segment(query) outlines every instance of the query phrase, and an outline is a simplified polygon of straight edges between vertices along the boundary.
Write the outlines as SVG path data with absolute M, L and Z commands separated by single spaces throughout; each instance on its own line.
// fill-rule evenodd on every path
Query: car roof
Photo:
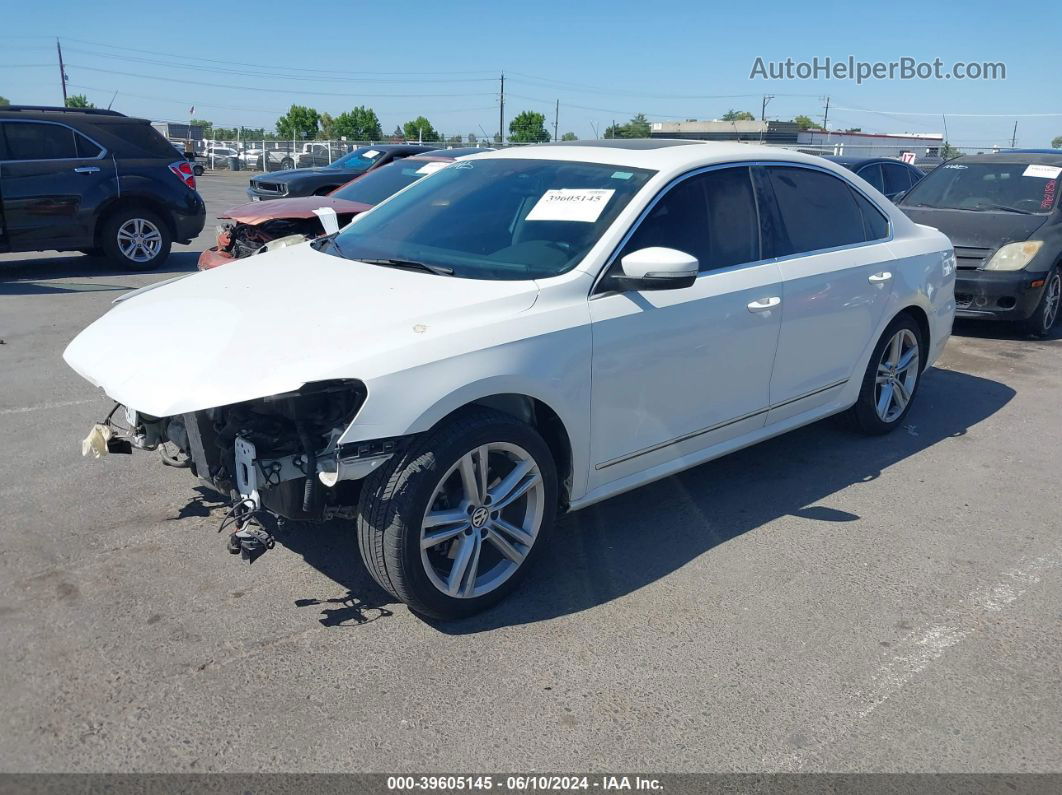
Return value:
M 405 159 L 412 160 L 443 160 L 450 161 L 469 156 L 488 152 L 497 151 L 493 148 L 487 147 L 461 147 L 463 148 L 439 149 L 420 153 L 413 155 Z
M 119 112 L 105 109 L 79 109 L 44 106 L 13 105 L 0 107 L 0 119 L 13 119 L 62 122 L 68 124 L 82 123 L 87 124 L 120 124 L 124 123 L 143 124 L 151 124 L 148 119 L 127 116 Z
M 820 157 L 791 150 L 733 141 L 668 141 L 664 139 L 618 139 L 614 141 L 564 142 L 512 147 L 480 155 L 477 160 L 503 158 L 557 160 L 595 163 L 655 170 L 666 174 L 683 172 L 691 168 L 731 162 L 746 162 L 750 161 L 792 163 L 819 166 L 840 174 L 847 174 L 847 170 Z
M 867 157 L 863 158 L 829 155 L 822 158 L 849 168 L 855 168 L 874 163 L 895 163 L 906 166 L 912 165 L 896 158 L 884 157 Z
M 1056 150 L 1018 151 L 971 155 L 963 155 L 947 162 L 949 163 L 956 162 L 991 163 L 1038 164 L 1062 167 L 1062 151 Z

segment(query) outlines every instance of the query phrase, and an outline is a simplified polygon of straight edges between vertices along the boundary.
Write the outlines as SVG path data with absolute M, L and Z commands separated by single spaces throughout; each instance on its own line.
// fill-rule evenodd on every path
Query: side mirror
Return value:
M 678 289 L 692 286 L 698 274 L 699 263 L 696 257 L 678 250 L 664 247 L 649 247 L 632 252 L 621 259 L 619 271 L 609 275 L 603 284 L 606 289 L 621 291 L 632 291 Z

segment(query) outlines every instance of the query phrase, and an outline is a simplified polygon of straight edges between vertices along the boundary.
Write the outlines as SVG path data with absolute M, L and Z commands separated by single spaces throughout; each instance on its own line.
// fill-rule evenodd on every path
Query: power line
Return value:
M 493 92 L 455 93 L 433 93 L 429 92 L 407 93 L 395 93 L 333 92 L 314 91 L 299 89 L 297 92 L 289 88 L 268 88 L 252 86 L 242 86 L 189 80 L 182 78 L 171 78 L 154 75 L 139 74 L 82 65 L 69 64 L 69 68 L 164 82 L 204 86 L 215 88 L 227 88 L 235 90 L 285 94 L 289 96 L 293 93 L 323 96 L 354 97 L 445 97 L 494 96 Z
M 75 38 L 66 37 L 71 41 L 92 46 L 128 52 L 136 52 L 156 56 L 164 56 L 204 62 L 267 69 L 276 69 L 275 64 L 257 64 L 199 57 L 180 54 L 141 49 L 124 46 L 118 47 L 114 45 Z M 297 71 L 328 74 L 408 75 L 471 74 L 490 74 L 485 70 L 445 71 L 434 70 L 415 72 L 363 71 L 348 71 L 329 69 L 322 69 L 303 67 L 286 67 L 292 71 Z
M 260 77 L 307 82 L 354 82 L 387 83 L 431 82 L 448 83 L 473 82 L 492 82 L 493 78 L 453 78 L 419 77 L 398 78 L 392 77 L 346 77 L 325 75 L 317 76 L 292 75 L 281 72 L 272 72 L 250 71 L 217 65 L 208 66 L 192 64 L 184 64 L 150 58 L 94 52 L 76 47 L 67 47 L 68 51 L 96 57 L 120 60 L 124 63 L 133 62 L 164 66 L 171 69 L 193 70 L 214 73 L 220 72 L 242 76 Z

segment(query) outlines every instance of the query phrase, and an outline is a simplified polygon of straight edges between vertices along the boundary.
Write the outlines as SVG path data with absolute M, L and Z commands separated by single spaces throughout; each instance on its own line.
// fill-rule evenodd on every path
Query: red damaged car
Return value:
M 237 206 L 218 218 L 232 222 L 218 228 L 217 245 L 201 253 L 198 263 L 199 270 L 208 270 L 236 259 L 251 256 L 264 250 L 291 245 L 315 238 L 325 233 L 322 224 L 314 210 L 331 207 L 337 214 L 340 227 L 344 226 L 356 215 L 366 211 L 417 180 L 461 158 L 491 150 L 487 148 L 463 148 L 434 151 L 401 159 L 371 171 L 349 182 L 327 195 L 274 200 L 267 202 L 251 202 Z

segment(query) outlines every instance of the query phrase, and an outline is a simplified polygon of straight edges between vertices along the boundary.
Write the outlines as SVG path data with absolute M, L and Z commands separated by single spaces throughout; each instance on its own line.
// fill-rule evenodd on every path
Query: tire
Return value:
M 921 382 L 922 366 L 926 356 L 926 344 L 920 328 L 912 316 L 902 312 L 885 329 L 870 358 L 857 401 L 844 415 L 850 427 L 869 435 L 880 435 L 888 433 L 900 426 L 912 406 Z M 895 367 L 897 356 L 902 367 Z M 879 372 L 885 381 L 879 384 Z M 895 347 L 899 339 L 899 354 Z
M 157 269 L 168 257 L 172 243 L 172 237 L 168 225 L 155 213 L 149 210 L 128 208 L 121 210 L 107 218 L 102 227 L 100 237 L 103 251 L 108 258 L 131 271 L 148 271 Z M 141 244 L 137 243 L 138 232 L 143 239 Z
M 295 165 L 294 161 L 290 158 L 285 157 L 281 162 L 281 169 L 286 170 L 293 169 Z
M 419 615 L 437 619 L 459 619 L 481 611 L 503 599 L 527 572 L 549 537 L 558 504 L 556 465 L 546 444 L 534 428 L 502 412 L 476 406 L 455 415 L 425 434 L 415 437 L 363 483 L 357 521 L 359 547 L 366 567 L 379 585 Z M 430 533 L 440 541 L 422 550 L 422 534 Z M 484 476 L 478 463 L 483 449 L 487 450 L 488 473 Z M 468 499 L 468 483 L 476 490 L 475 499 Z M 425 527 L 429 511 L 434 515 L 434 524 Z M 487 497 L 482 497 L 482 481 L 487 481 Z M 507 496 L 517 494 L 511 502 L 501 503 Z
M 194 176 L 202 176 L 204 173 L 204 167 L 196 163 L 193 167 L 193 172 Z
M 1053 268 L 1047 275 L 1043 292 L 1039 303 L 1031 316 L 1018 324 L 1019 333 L 1036 338 L 1043 338 L 1049 335 L 1058 320 L 1059 308 L 1062 301 L 1062 276 L 1057 268 Z

